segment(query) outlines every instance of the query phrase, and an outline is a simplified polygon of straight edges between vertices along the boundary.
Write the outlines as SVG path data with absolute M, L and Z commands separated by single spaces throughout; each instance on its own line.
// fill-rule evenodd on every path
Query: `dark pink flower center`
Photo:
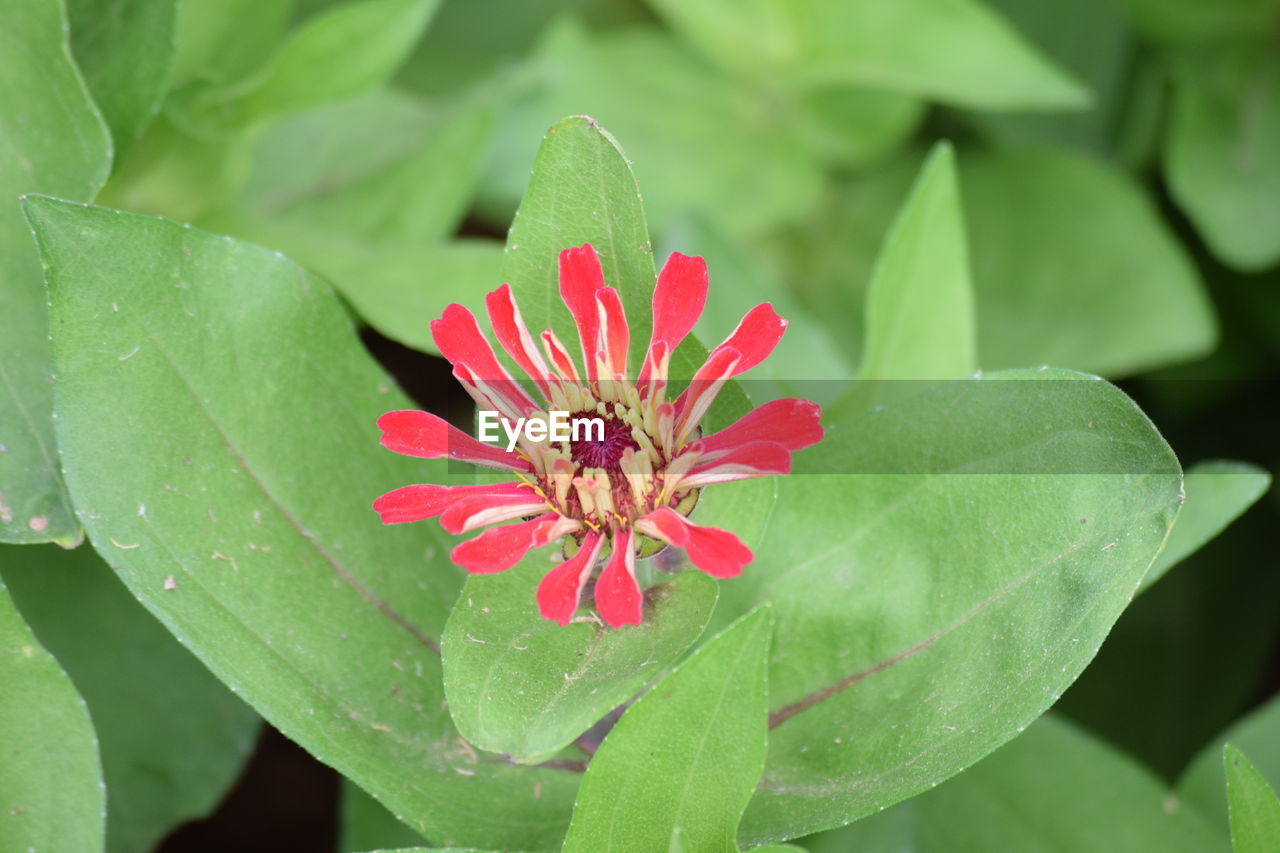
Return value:
M 604 424 L 603 439 L 599 441 L 589 440 L 570 441 L 571 459 L 581 468 L 603 468 L 613 480 L 621 476 L 620 459 L 627 449 L 639 450 L 639 446 L 631 434 L 631 427 L 625 422 L 614 417 L 602 416 L 595 412 L 579 412 L 572 415 L 570 419 L 571 424 L 584 420 L 602 419 Z M 583 429 L 582 434 L 588 434 L 589 430 Z

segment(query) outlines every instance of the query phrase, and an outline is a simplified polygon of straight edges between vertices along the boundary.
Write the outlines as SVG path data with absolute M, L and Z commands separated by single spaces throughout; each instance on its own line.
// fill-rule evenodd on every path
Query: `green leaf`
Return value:
M 511 284 L 525 320 L 533 333 L 549 327 L 570 347 L 578 338 L 558 291 L 558 255 L 565 248 L 591 243 L 601 258 L 606 284 L 618 288 L 631 328 L 631 361 L 637 364 L 649 337 L 651 312 L 650 301 L 656 275 L 653 254 L 638 187 L 626 158 L 615 139 L 591 118 L 580 116 L 560 120 L 548 130 L 537 155 L 527 189 L 508 236 L 502 280 Z
M 509 231 L 501 280 L 510 283 L 524 318 L 533 334 L 550 327 L 574 352 L 578 334 L 558 292 L 558 255 L 564 249 L 590 242 L 600 256 L 606 284 L 618 289 L 630 327 L 630 365 L 639 365 L 645 354 L 651 327 L 653 287 L 657 276 L 639 189 L 627 159 L 615 139 L 593 119 L 582 115 L 562 119 L 549 129 L 537 154 L 526 193 Z M 711 428 L 730 421 L 748 409 L 747 399 L 736 382 L 729 382 L 722 391 L 707 419 Z M 706 350 L 692 334 L 671 355 L 672 379 L 689 379 L 706 358 Z
M 432 115 L 426 127 L 405 132 L 400 115 L 421 106 L 398 103 L 405 96 L 377 96 L 304 113 L 273 128 L 258 148 L 255 169 L 245 193 L 260 199 L 250 213 L 276 223 L 375 244 L 417 246 L 451 236 L 466 210 L 495 117 L 497 97 L 482 92 L 441 115 Z M 394 134 L 398 151 L 395 157 L 370 156 L 370 136 Z M 285 184 L 282 175 L 294 179 Z M 254 186 L 255 179 L 267 186 Z
M 706 219 L 699 216 L 668 231 L 665 242 L 673 249 L 706 258 L 711 283 L 703 313 L 694 330 L 699 340 L 720 342 L 728 337 L 751 306 L 768 301 L 790 326 L 771 355 L 752 370 L 740 384 L 750 388 L 755 401 L 795 395 L 826 402 L 822 395 L 843 389 L 853 375 L 853 366 L 838 343 L 786 287 L 780 275 L 771 270 L 755 245 L 732 237 Z
M 93 728 L 84 702 L 56 660 L 38 644 L 0 582 L 0 685 L 0 753 L 5 771 L 0 774 L 0 836 L 10 850 L 63 849 L 91 852 L 103 850 L 105 808 L 102 774 Z
M 804 86 L 837 82 L 858 84 L 908 93 L 968 108 L 1000 110 L 1079 109 L 1089 105 L 1089 94 L 1078 82 L 1049 62 L 998 16 L 976 0 L 901 0 L 895 3 L 847 2 L 840 0 L 802 0 L 786 3 L 775 0 L 758 0 L 746 6 L 726 0 L 653 0 L 653 5 L 675 27 L 724 66 L 748 78 L 764 81 L 775 77 Z
M 704 630 L 716 602 L 717 583 L 698 572 L 686 572 L 648 589 L 645 624 L 633 629 L 617 632 L 595 621 L 563 627 L 539 617 L 535 597 L 538 580 L 552 567 L 546 553 L 535 553 L 515 569 L 495 575 L 470 576 L 446 627 L 442 640 L 445 691 L 451 715 L 463 736 L 478 748 L 509 754 L 515 761 L 528 764 L 546 760 L 566 746 L 614 708 L 628 700 L 694 643 Z
M 398 820 L 373 798 L 349 780 L 343 779 L 341 783 L 339 828 L 341 833 L 337 850 L 344 853 L 376 849 L 411 848 L 415 845 L 424 843 L 423 837 Z
M 387 81 L 411 51 L 438 6 L 440 0 L 351 0 L 320 12 L 289 35 L 262 68 L 244 81 L 225 86 L 197 89 L 179 107 L 186 121 L 201 127 L 224 129 L 250 127 L 268 118 L 358 96 Z
M 1280 18 L 1280 7 L 1272 0 L 1126 0 L 1123 4 L 1132 23 L 1147 37 L 1174 45 L 1216 41 L 1242 37 L 1251 39 L 1271 30 Z
M 1103 157 L 1120 155 L 1135 118 L 1144 114 L 1144 108 L 1161 103 L 1158 94 L 1152 95 L 1139 89 L 1141 72 L 1133 38 L 1120 5 L 1114 0 L 1076 0 L 1068 5 L 1055 0 L 989 0 L 990 4 L 1052 60 L 1087 86 L 1094 94 L 1094 105 L 1090 110 L 1068 113 L 1020 114 L 967 113 L 963 118 L 992 140 L 1010 147 L 1046 144 L 1069 147 Z
M 1188 806 L 1196 808 L 1209 819 L 1227 830 L 1229 805 L 1222 755 L 1226 743 L 1249 755 L 1254 768 L 1273 790 L 1280 786 L 1280 698 L 1272 698 L 1269 702 L 1239 721 L 1205 747 L 1188 767 L 1179 780 L 1178 791 L 1181 798 Z
M 920 394 L 830 425 L 827 440 L 797 457 L 793 475 L 779 479 L 764 535 L 744 576 L 724 585 L 722 607 L 772 602 L 778 622 L 770 672 L 772 723 L 768 764 L 739 836 L 743 844 L 787 838 L 861 817 L 936 784 L 1001 745 L 1051 705 L 1091 659 L 1157 554 L 1180 506 L 1180 474 L 1172 452 L 1133 403 L 1111 385 L 1067 371 L 1012 372 L 930 386 Z M 698 522 L 733 527 L 732 516 L 711 505 Z
M 355 309 L 359 316 L 382 334 L 405 345 L 435 355 L 439 351 L 430 333 L 429 322 L 440 316 L 447 305 L 455 301 L 478 310 L 484 294 L 499 285 L 504 251 L 496 241 L 471 239 L 413 248 L 388 248 L 369 246 L 337 238 L 329 241 L 296 232 L 286 236 L 281 230 L 271 229 L 272 240 L 263 241 L 282 248 L 330 281 Z
M 508 114 L 496 139 L 496 150 L 486 177 L 487 198 L 515 199 L 526 184 L 533 140 L 550 124 L 565 115 L 590 115 L 624 141 L 644 191 L 645 215 L 657 234 L 690 212 L 705 217 L 735 237 L 747 239 L 783 223 L 804 224 L 820 199 L 824 179 L 819 162 L 805 138 L 807 113 L 788 99 L 773 97 L 726 77 L 666 33 L 647 27 L 628 27 L 602 33 L 589 33 L 570 19 L 552 28 L 541 42 L 526 79 L 535 90 Z M 877 127 L 868 127 L 868 135 L 882 135 Z
M 624 713 L 593 759 L 584 778 L 564 848 L 565 853 L 580 851 L 645 851 L 674 850 L 736 853 L 734 830 L 759 776 L 766 750 L 767 661 L 773 620 L 768 606 L 748 614 L 703 646 L 653 687 Z
M 806 840 L 810 853 L 842 853 L 853 850 L 910 850 L 914 853 L 984 853 L 1001 850 L 1112 851 L 1184 851 L 1194 853 L 1226 850 L 1226 839 L 1194 811 L 1169 805 L 1173 798 L 1162 781 L 1141 765 L 1087 732 L 1051 715 L 1044 717 L 1011 742 L 955 778 L 886 812 L 863 819 L 846 828 Z
M 231 693 L 134 600 L 107 565 L 88 546 L 67 552 L 51 548 L 0 549 L 4 580 L 18 606 L 43 645 L 55 653 L 88 704 L 96 729 L 108 797 L 107 850 L 119 852 L 149 850 L 176 824 L 209 814 L 235 779 L 252 748 L 259 728 L 259 717 Z
M 68 483 L 95 547 L 111 556 L 127 586 L 209 668 L 277 728 L 366 789 L 404 821 L 440 843 L 550 846 L 559 841 L 577 783 L 576 774 L 552 768 L 529 769 L 481 759 L 456 733 L 444 708 L 437 640 L 463 574 L 446 561 L 447 539 L 432 525 L 381 526 L 368 504 L 385 490 L 416 481 L 448 482 L 447 464 L 399 457 L 378 447 L 377 416 L 410 403 L 362 350 L 339 303 L 325 285 L 276 253 L 165 221 L 33 197 L 27 207 L 49 270 L 58 372 L 57 421 Z
M 1214 315 L 1191 260 L 1136 183 L 1120 172 L 1076 155 L 1045 150 L 965 157 L 961 167 L 961 187 L 971 238 L 974 279 L 977 285 L 980 354 L 986 370 L 1042 363 L 1115 377 L 1194 358 L 1213 348 L 1217 338 Z
M 920 99 L 876 88 L 836 84 L 799 93 L 799 121 L 811 147 L 837 167 L 852 169 L 870 164 L 885 157 L 903 145 L 918 129 L 925 116 L 927 104 Z
M 1198 462 L 1186 471 L 1184 482 L 1186 500 L 1164 549 L 1143 580 L 1140 591 L 1154 583 L 1166 572 L 1213 538 L 1257 501 L 1269 488 L 1271 480 L 1269 473 L 1250 464 L 1223 460 Z
M 1280 842 L 1280 800 L 1271 786 L 1236 748 L 1228 744 L 1224 749 L 1223 757 L 1226 775 L 1233 853 L 1268 853 Z
M 118 158 L 136 140 L 158 109 L 167 90 L 174 53 L 175 3 L 171 0 L 68 0 L 67 11 L 70 22 L 73 54 L 111 131 Z
M 1216 256 L 1237 269 L 1251 271 L 1264 269 L 1280 261 L 1280 60 L 1271 44 L 1222 47 L 1218 52 L 1184 64 L 1175 77 L 1175 93 L 1171 123 L 1165 148 L 1165 169 L 1173 196 L 1197 227 Z
M 24 192 L 52 192 L 75 198 L 92 198 L 105 179 L 110 163 L 111 139 L 70 57 L 65 21 L 60 0 L 0 3 L 0 101 L 0 245 L 0 418 L 0 542 L 56 541 L 71 546 L 82 537 L 62 483 L 51 424 L 52 400 L 47 308 L 37 256 L 15 199 Z
M 982 367 L 989 370 L 1044 364 L 1118 376 L 1197 357 L 1216 344 L 1215 317 L 1190 258 L 1136 183 L 1114 168 L 1063 151 L 1046 149 L 966 154 L 959 161 L 959 174 L 977 304 L 979 353 Z M 921 163 L 910 155 L 860 177 L 841 193 L 830 225 L 798 240 L 789 255 L 794 281 L 809 305 L 852 350 L 861 342 L 856 330 L 863 313 L 866 290 L 878 253 Z
M 173 79 L 175 86 L 197 81 L 223 85 L 240 81 L 261 67 L 272 54 L 287 30 L 295 0 L 182 0 L 177 9 Z
M 877 258 L 867 296 L 863 353 L 858 372 L 859 381 L 842 404 L 869 407 L 888 399 L 901 384 L 881 380 L 937 380 L 963 377 L 977 371 L 976 322 L 963 219 L 951 146 L 941 143 L 925 163 Z

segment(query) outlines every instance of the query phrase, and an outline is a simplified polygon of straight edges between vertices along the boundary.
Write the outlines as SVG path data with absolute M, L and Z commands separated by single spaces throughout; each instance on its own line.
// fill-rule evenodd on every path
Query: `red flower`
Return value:
M 521 418 L 548 422 L 550 412 L 569 412 L 569 423 L 600 421 L 596 434 L 569 441 L 534 441 L 524 434 L 513 451 L 477 440 L 432 414 L 419 411 L 391 411 L 379 419 L 384 445 L 395 452 L 426 458 L 450 458 L 513 472 L 518 481 L 493 485 L 409 485 L 379 496 L 373 506 L 387 524 L 436 518 L 453 535 L 490 528 L 453 549 L 452 560 L 471 573 L 496 573 L 512 567 L 530 550 L 564 538 L 567 558 L 543 577 L 536 596 L 542 617 L 568 625 L 598 564 L 604 562 L 593 591 L 597 611 L 611 627 L 641 623 L 643 598 L 634 575 L 635 560 L 669 545 L 684 549 L 693 565 L 716 578 L 735 577 L 752 558 L 751 551 L 731 531 L 696 525 L 687 519 L 701 488 L 715 483 L 790 472 L 790 453 L 822 440 L 818 405 L 801 399 L 779 399 L 758 407 L 727 428 L 702 438 L 699 424 L 724 382 L 765 360 L 779 341 L 787 323 L 766 303 L 751 309 L 728 339 L 714 349 L 677 399 L 667 400 L 669 359 L 700 317 L 709 285 L 704 259 L 674 253 L 658 275 L 653 297 L 653 327 L 647 354 L 635 380 L 628 379 L 629 332 L 618 291 L 606 285 L 598 255 L 589 244 L 559 254 L 559 291 L 577 326 L 585 371 L 581 371 L 551 329 L 541 332 L 541 351 L 524 323 L 508 284 L 486 295 L 486 305 L 495 336 L 547 402 L 540 406 L 502 366 L 469 309 L 453 303 L 431 326 L 433 338 L 480 409 L 496 411 L 513 425 Z

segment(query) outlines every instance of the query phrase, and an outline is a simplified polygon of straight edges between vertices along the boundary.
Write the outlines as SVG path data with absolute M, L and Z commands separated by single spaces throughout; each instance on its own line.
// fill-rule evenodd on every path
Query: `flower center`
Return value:
M 570 442 L 571 460 L 581 468 L 601 468 L 615 481 L 620 480 L 622 472 L 620 461 L 627 448 L 637 452 L 641 447 L 632 436 L 632 427 L 623 420 L 611 416 L 602 418 L 595 412 L 582 411 L 570 416 L 570 424 L 585 421 L 585 426 L 596 420 L 603 420 L 603 435 L 601 440 L 582 440 Z M 593 431 L 585 428 L 581 434 L 590 435 Z

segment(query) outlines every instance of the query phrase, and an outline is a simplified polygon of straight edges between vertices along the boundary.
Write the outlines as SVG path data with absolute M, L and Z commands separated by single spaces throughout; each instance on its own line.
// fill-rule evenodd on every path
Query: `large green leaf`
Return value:
M 1083 157 L 1047 150 L 966 157 L 961 166 L 961 186 L 971 239 L 974 275 L 977 285 L 980 351 L 984 368 L 992 369 L 1040 363 L 1117 376 L 1203 355 L 1217 343 L 1214 316 L 1192 262 L 1138 186 L 1124 174 Z
M 762 81 L 777 77 L 804 85 L 834 82 L 854 83 L 914 94 L 964 107 L 1001 110 L 1077 109 L 1088 105 L 1088 91 L 1041 55 L 997 15 L 977 0 L 901 0 L 891 3 L 839 0 L 759 0 L 745 5 L 726 0 L 650 0 L 665 18 L 723 65 L 747 77 Z
M 1182 511 L 1165 547 L 1144 579 L 1140 590 L 1148 587 L 1173 567 L 1214 537 L 1257 501 L 1270 485 L 1271 477 L 1267 472 L 1250 464 L 1223 460 L 1198 462 L 1186 471 L 1184 482 L 1186 498 Z
M 1225 774 L 1222 757 L 1224 745 L 1229 744 L 1249 756 L 1254 768 L 1273 789 L 1280 788 L 1280 697 L 1277 697 L 1235 724 L 1205 747 L 1187 769 L 1179 780 L 1178 789 L 1181 799 L 1190 806 L 1197 808 L 1208 818 L 1226 829 L 1228 825 L 1228 803 Z
M 1165 148 L 1165 168 L 1173 195 L 1219 258 L 1240 270 L 1259 270 L 1280 261 L 1280 58 L 1270 43 L 1253 46 L 1232 45 L 1186 63 L 1177 75 L 1172 120 Z
M 325 285 L 276 253 L 169 222 L 35 197 L 27 207 L 49 270 L 58 372 L 57 423 L 70 488 L 94 546 L 111 557 L 132 593 L 225 682 L 279 729 L 362 786 L 402 819 L 438 842 L 547 846 L 562 833 L 578 776 L 559 768 L 523 768 L 481 758 L 458 736 L 444 708 L 437 640 L 463 574 L 446 561 L 448 542 L 433 524 L 383 528 L 368 505 L 381 491 L 419 480 L 447 481 L 447 465 L 403 458 L 378 447 L 377 415 L 410 404 L 361 349 L 339 303 Z
M 1142 766 L 1095 737 L 1053 716 L 1047 716 L 978 764 L 934 790 L 843 829 L 805 840 L 810 853 L 844 853 L 848 851 L 910 851 L 914 853 L 988 853 L 992 851 L 1052 850 L 1067 853 L 1174 851 L 1204 853 L 1227 850 L 1226 838 L 1192 809 L 1170 807 L 1172 796 L 1163 782 Z
M 630 707 L 604 741 L 584 777 L 564 848 L 565 853 L 595 853 L 662 850 L 736 853 L 735 828 L 763 767 L 767 736 L 767 667 L 772 621 L 768 606 L 747 615 L 703 646 Z
M 538 581 L 551 567 L 547 554 L 538 552 L 507 573 L 469 577 L 443 635 L 444 683 L 450 712 L 462 735 L 477 747 L 507 754 L 520 763 L 535 763 L 553 756 L 617 706 L 629 699 L 695 642 L 707 624 L 716 601 L 717 583 L 698 572 L 686 572 L 648 589 L 645 623 L 633 630 L 615 631 L 595 621 L 562 627 L 539 617 L 534 597 Z
M 1266 853 L 1273 850 L 1280 841 L 1280 800 L 1275 791 L 1238 750 L 1229 744 L 1224 749 L 1223 757 L 1226 776 L 1233 852 L 1238 853 Z
M 884 380 L 937 380 L 963 377 L 977 371 L 976 322 L 963 218 L 950 145 L 940 145 L 925 163 L 878 256 L 867 295 L 863 352 L 858 371 L 859 382 L 841 405 L 868 407 L 887 400 L 904 384 Z
M 47 307 L 38 260 L 15 198 L 24 192 L 52 192 L 75 198 L 91 198 L 102 184 L 110 164 L 110 137 L 71 59 L 61 0 L 2 0 L 0 8 L 0 106 L 0 248 L 0 410 L 0 542 L 77 542 L 81 534 L 62 484 L 50 419 L 52 406 Z
M 7 850 L 48 850 L 102 851 L 103 847 L 105 809 L 101 767 L 94 732 L 83 700 L 55 659 L 38 644 L 0 582 L 0 685 L 0 762 L 5 770 L 0 775 L 0 836 Z
M 175 4 L 172 0 L 69 0 L 67 7 L 74 55 L 90 89 L 110 128 L 118 156 L 132 144 L 158 109 L 167 89 L 174 54 Z
M 235 779 L 253 746 L 260 719 L 143 610 L 90 547 L 67 552 L 47 547 L 0 550 L 3 577 L 17 605 L 43 645 L 57 656 L 88 704 L 96 728 L 108 798 L 107 849 L 116 853 L 149 850 L 177 823 L 209 814 Z
M 859 818 L 938 783 L 1001 745 L 1048 707 L 1090 660 L 1160 549 L 1180 504 L 1180 475 L 1174 455 L 1135 405 L 1111 385 L 1066 371 L 1014 372 L 943 384 L 831 426 L 826 441 L 796 458 L 799 473 L 780 479 L 756 557 L 740 579 L 723 584 L 722 605 L 739 612 L 758 602 L 772 601 L 779 622 L 770 671 L 772 720 L 769 760 L 758 792 L 743 820 L 742 843 L 785 838 Z M 699 522 L 732 526 L 735 507 L 708 506 Z
M 605 33 L 588 33 L 570 20 L 553 28 L 543 40 L 526 75 L 534 90 L 506 119 L 496 141 L 496 153 L 486 174 L 490 194 L 513 200 L 524 187 L 535 138 L 550 124 L 565 115 L 591 115 L 624 141 L 644 191 L 645 213 L 657 234 L 687 212 L 704 216 L 736 237 L 752 237 L 780 223 L 803 223 L 820 197 L 823 178 L 818 159 L 805 143 L 805 111 L 785 98 L 770 98 L 727 77 L 667 34 L 650 28 L 628 28 Z M 890 114 L 888 136 L 894 136 L 895 115 Z M 868 132 L 880 137 L 880 127 Z

